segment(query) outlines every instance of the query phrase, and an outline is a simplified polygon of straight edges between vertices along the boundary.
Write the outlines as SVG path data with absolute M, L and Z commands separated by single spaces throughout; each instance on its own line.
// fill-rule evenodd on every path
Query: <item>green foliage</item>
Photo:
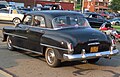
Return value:
M 120 31 L 120 26 L 111 26 L 114 27 L 116 29 Z
M 75 8 L 75 10 L 81 10 L 81 5 L 79 4 L 77 4 Z
M 120 11 L 120 0 L 112 0 L 111 5 L 109 6 L 112 10 L 116 12 L 119 11 Z
M 55 2 L 59 2 L 61 0 L 55 0 Z

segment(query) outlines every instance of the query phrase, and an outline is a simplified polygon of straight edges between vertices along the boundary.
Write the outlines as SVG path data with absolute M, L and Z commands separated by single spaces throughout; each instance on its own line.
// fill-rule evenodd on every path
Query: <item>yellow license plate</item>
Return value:
M 98 48 L 99 47 L 95 46 L 90 48 L 90 52 L 98 52 Z

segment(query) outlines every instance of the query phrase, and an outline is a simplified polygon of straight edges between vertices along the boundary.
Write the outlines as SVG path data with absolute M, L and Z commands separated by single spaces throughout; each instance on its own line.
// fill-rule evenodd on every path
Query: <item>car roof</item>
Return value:
M 89 17 L 91 15 L 98 15 L 104 18 L 103 16 L 98 13 L 94 12 L 85 12 L 84 15 L 85 17 Z
M 70 15 L 80 15 L 82 17 L 84 17 L 83 14 L 81 14 L 78 12 L 72 11 L 58 10 L 44 10 L 42 11 L 36 11 L 30 12 L 27 14 L 34 15 L 39 15 L 48 16 L 55 17 L 60 16 L 64 16 L 67 15 L 65 16 Z
M 90 14 L 88 15 L 92 14 L 95 14 L 100 15 L 100 14 L 93 12 L 86 12 L 83 14 Z

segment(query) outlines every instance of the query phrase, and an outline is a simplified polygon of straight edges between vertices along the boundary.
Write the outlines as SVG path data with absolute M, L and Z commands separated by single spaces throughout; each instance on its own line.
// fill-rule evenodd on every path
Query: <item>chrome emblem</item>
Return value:
M 99 45 L 101 43 L 97 42 L 93 42 L 95 43 L 90 43 L 87 45 Z

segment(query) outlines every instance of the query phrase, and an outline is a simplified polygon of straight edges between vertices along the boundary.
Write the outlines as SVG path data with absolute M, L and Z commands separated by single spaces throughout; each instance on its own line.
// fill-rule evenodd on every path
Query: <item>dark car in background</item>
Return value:
M 33 11 L 32 8 L 19 8 L 18 10 L 23 14 L 25 14 L 29 12 Z
M 62 10 L 62 6 L 58 4 L 48 4 L 44 5 L 41 9 L 42 10 Z
M 111 19 L 115 17 L 113 14 L 106 11 L 102 11 L 98 13 L 107 19 Z
M 63 10 L 56 11 L 52 11 L 48 10 L 50 11 L 45 11 L 33 12 L 29 13 L 26 15 L 25 16 L 20 24 L 16 25 L 16 27 L 4 27 L 3 30 L 3 41 L 7 41 L 7 45 L 9 50 L 20 49 L 32 52 L 45 56 L 45 59 L 48 65 L 53 67 L 58 66 L 59 66 L 62 61 L 70 61 L 81 60 L 85 60 L 86 62 L 93 63 L 97 62 L 101 57 L 109 57 L 118 53 L 119 51 L 116 49 L 111 40 L 107 35 L 95 29 L 91 28 L 86 18 L 81 14 L 77 12 L 69 11 L 61 11 Z
M 107 22 L 106 26 L 107 25 L 110 26 L 112 24 L 102 16 L 100 14 L 91 12 L 85 12 L 84 15 L 89 22 L 91 27 L 94 28 L 99 28 L 103 23 Z

